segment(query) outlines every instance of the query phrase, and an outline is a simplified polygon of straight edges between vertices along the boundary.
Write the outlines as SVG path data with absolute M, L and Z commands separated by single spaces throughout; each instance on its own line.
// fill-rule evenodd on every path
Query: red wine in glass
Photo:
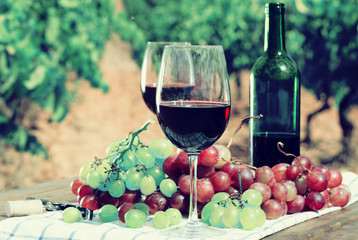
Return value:
M 222 103 L 216 102 L 184 101 L 171 101 L 164 104 L 160 104 L 159 111 L 158 120 L 167 138 L 176 146 L 185 151 L 191 151 L 194 149 L 198 152 L 207 148 L 213 144 L 222 134 L 226 128 L 229 119 L 230 111 L 230 105 Z
M 165 235 L 186 238 L 202 238 L 220 236 L 226 233 L 218 229 L 207 226 L 199 221 L 197 209 L 197 166 L 199 153 L 216 142 L 224 132 L 229 120 L 230 113 L 231 99 L 229 83 L 224 52 L 222 46 L 206 45 L 192 45 L 188 46 L 166 46 L 163 53 L 162 62 L 159 74 L 156 93 L 157 118 L 163 132 L 170 141 L 178 148 L 185 151 L 189 158 L 190 193 L 189 198 L 189 211 L 187 223 L 183 226 L 173 227 L 160 232 Z

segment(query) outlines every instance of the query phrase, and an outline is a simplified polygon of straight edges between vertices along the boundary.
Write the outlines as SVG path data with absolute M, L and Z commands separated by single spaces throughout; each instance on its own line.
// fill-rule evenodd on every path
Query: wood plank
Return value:
M 312 219 L 283 230 L 265 238 L 265 240 L 280 240 L 293 239 L 298 240 L 305 239 L 338 239 L 336 238 L 323 237 L 327 232 L 331 232 L 336 231 L 342 229 L 343 226 L 348 225 L 356 226 L 355 233 L 358 234 L 358 203 L 355 203 L 345 208 L 322 216 L 321 217 Z M 337 238 L 340 239 L 354 239 L 348 237 L 348 235 L 344 238 Z

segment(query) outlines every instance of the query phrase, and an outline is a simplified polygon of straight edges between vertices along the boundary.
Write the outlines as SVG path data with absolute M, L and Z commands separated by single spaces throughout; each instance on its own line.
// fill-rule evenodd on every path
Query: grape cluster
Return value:
M 162 169 L 163 163 L 173 152 L 174 148 L 172 144 L 166 139 L 154 139 L 148 146 L 141 142 L 138 134 L 147 128 L 149 122 L 138 131 L 130 134 L 123 140 L 119 140 L 112 143 L 106 150 L 106 157 L 102 159 L 96 158 L 94 162 L 88 162 L 81 167 L 79 174 L 79 178 L 74 180 L 71 185 L 72 192 L 76 195 L 79 205 L 94 211 L 98 209 L 98 214 L 101 221 L 105 222 L 117 220 L 117 218 L 131 227 L 135 228 L 143 226 L 147 219 L 148 213 L 154 213 L 153 204 L 161 204 L 163 198 L 172 196 L 177 189 L 177 187 L 174 181 L 166 177 Z M 159 228 L 175 224 L 181 220 L 182 216 L 179 210 L 169 208 L 161 209 L 166 211 L 159 214 L 153 219 L 153 226 Z M 68 222 L 74 222 L 65 213 L 64 218 L 69 219 Z M 145 204 L 153 202 L 151 205 Z
M 264 166 L 257 168 L 244 164 L 232 157 L 228 146 L 214 145 L 199 153 L 197 168 L 197 192 L 198 214 L 205 223 L 217 227 L 235 227 L 248 230 L 254 229 L 263 225 L 266 219 L 276 219 L 286 214 L 291 214 L 309 210 L 319 210 L 331 206 L 345 207 L 350 198 L 350 189 L 342 183 L 342 174 L 337 169 L 330 169 L 323 165 L 312 166 L 310 159 L 303 156 L 294 157 L 292 164 L 280 163 L 272 167 Z M 140 132 L 146 130 L 148 123 L 139 130 L 130 134 L 123 140 L 114 141 L 107 149 L 105 158 L 84 164 L 80 170 L 79 178 L 74 180 L 71 185 L 72 192 L 76 195 L 80 206 L 94 211 L 98 210 L 101 221 L 106 222 L 118 219 L 134 229 L 144 225 L 149 214 L 153 215 L 152 222 L 153 227 L 160 229 L 179 223 L 183 214 L 188 214 L 189 208 L 190 180 L 189 169 L 189 157 L 183 150 L 173 154 L 174 149 L 172 144 L 166 139 L 156 139 L 145 145 L 138 136 Z M 63 213 L 64 221 L 73 222 L 78 220 L 78 213 L 73 208 Z
M 203 222 L 215 227 L 221 227 L 230 228 L 234 227 L 247 230 L 252 230 L 258 227 L 263 226 L 266 220 L 265 212 L 261 209 L 260 205 L 262 202 L 262 196 L 260 192 L 255 189 L 250 189 L 241 194 L 243 195 L 233 196 L 225 192 L 219 192 L 214 195 L 210 202 L 206 204 L 202 210 L 201 215 Z
M 279 163 L 271 168 L 267 166 L 263 166 L 255 169 L 252 174 L 246 178 L 242 178 L 243 184 L 251 189 L 255 189 L 261 192 L 263 199 L 261 206 L 265 213 L 267 219 L 276 219 L 286 214 L 291 214 L 306 211 L 312 211 L 321 210 L 330 206 L 344 207 L 348 204 L 350 197 L 350 191 L 348 186 L 342 184 L 342 175 L 338 169 L 330 169 L 326 166 L 321 164 L 313 167 L 310 159 L 304 156 L 295 156 L 291 165 L 284 163 Z M 230 162 L 230 168 L 235 168 L 238 166 L 232 166 Z

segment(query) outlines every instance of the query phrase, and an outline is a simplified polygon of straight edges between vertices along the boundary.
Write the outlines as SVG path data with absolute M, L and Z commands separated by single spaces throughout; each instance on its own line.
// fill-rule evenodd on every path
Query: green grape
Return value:
M 169 179 L 165 179 L 160 183 L 159 187 L 161 192 L 166 196 L 170 198 L 177 190 L 177 186 L 175 182 L 171 179 L 167 178 Z
M 109 182 L 104 182 L 100 184 L 98 188 L 99 190 L 104 191 L 104 192 L 109 190 Z
M 110 204 L 107 204 L 103 206 L 99 209 L 99 217 L 102 222 L 110 222 L 115 221 L 118 217 L 118 210 L 115 206 Z
M 89 186 L 95 189 L 99 187 L 101 183 L 102 182 L 104 181 L 98 171 L 94 169 L 90 170 L 87 176 L 87 181 Z
M 150 209 L 148 205 L 144 203 L 135 203 L 133 204 L 135 208 L 142 211 L 147 215 L 149 215 L 149 213 Z
M 153 140 L 149 143 L 148 148 L 155 158 L 157 162 L 157 164 L 159 160 L 159 163 L 163 161 L 173 153 L 174 147 L 172 143 L 167 139 L 156 139 L 154 140 Z
M 112 170 L 111 169 L 111 162 L 107 159 L 105 159 L 101 161 L 101 164 L 96 167 L 96 169 L 100 175 L 101 175 L 102 179 L 107 179 L 108 177 L 108 171 Z
M 63 220 L 67 223 L 73 223 L 81 220 L 82 218 L 81 212 L 76 208 L 74 207 L 67 207 L 62 213 Z
M 201 212 L 201 218 L 203 222 L 208 224 L 210 223 L 209 220 L 212 212 L 214 208 L 218 207 L 219 205 L 218 206 L 217 202 L 212 201 L 208 203 L 203 207 L 203 208 Z
M 212 197 L 211 201 L 218 202 L 225 200 L 227 200 L 230 196 L 231 195 L 225 192 L 219 192 L 217 193 Z
M 92 163 L 90 162 L 88 162 L 84 164 L 80 169 L 79 174 L 79 178 L 82 183 L 87 184 L 88 184 L 87 177 L 88 173 L 92 170 Z
M 165 180 L 165 174 L 161 168 L 157 165 L 154 166 L 146 171 L 147 174 L 152 176 L 155 180 L 156 186 L 160 186 L 159 185 L 164 178 Z
M 154 228 L 161 229 L 167 228 L 169 226 L 170 222 L 170 218 L 167 213 L 166 213 L 163 211 L 157 211 L 156 213 L 155 211 L 152 221 Z
M 127 140 L 123 140 L 119 139 L 120 140 L 117 140 L 113 142 L 107 147 L 106 151 L 106 155 L 108 156 L 114 153 L 118 153 L 124 150 L 128 142 Z
M 109 194 L 113 197 L 119 197 L 123 195 L 125 191 L 126 188 L 124 182 L 121 180 L 116 180 L 111 182 L 107 185 L 109 185 L 108 190 Z
M 256 211 L 257 219 L 257 227 L 260 227 L 264 225 L 266 221 L 266 216 L 265 212 L 260 208 L 262 207 L 255 207 L 254 210 Z
M 137 163 L 140 164 L 140 163 L 144 164 L 147 168 L 149 168 L 153 167 L 155 163 L 155 159 L 154 157 L 147 147 L 140 147 L 136 152 L 136 154 L 139 159 L 139 161 L 137 158 Z
M 149 195 L 153 193 L 156 189 L 155 179 L 150 175 L 147 175 L 142 178 L 140 186 L 140 190 L 143 195 Z
M 131 228 L 138 228 L 142 227 L 145 223 L 147 218 L 147 216 L 143 211 L 136 209 L 130 209 L 125 215 L 125 223 Z
M 122 169 L 126 171 L 127 170 L 135 166 L 136 160 L 134 153 L 130 150 L 129 150 L 124 153 L 123 158 L 121 165 Z
M 180 211 L 178 209 L 174 208 L 169 208 L 164 212 L 169 216 L 170 222 L 169 224 L 170 226 L 178 224 L 182 219 L 182 215 Z
M 262 195 L 258 190 L 254 189 L 248 189 L 243 193 L 241 199 L 243 200 L 241 201 L 246 201 L 248 205 L 253 207 L 256 206 L 260 206 L 262 202 Z
M 223 215 L 224 213 L 226 208 L 220 205 L 218 205 L 218 206 L 212 209 L 211 214 L 209 220 L 211 226 L 218 227 L 224 227 L 223 220 L 222 221 Z
M 257 226 L 257 215 L 255 209 L 251 207 L 246 207 L 242 209 L 240 216 L 240 221 L 242 225 L 243 229 L 248 230 L 252 230 L 256 228 Z
M 126 172 L 122 171 L 119 171 L 118 174 L 117 178 L 121 180 L 125 181 L 127 176 Z
M 141 184 L 141 181 L 144 176 L 144 172 L 134 167 L 131 167 L 127 172 L 127 176 L 125 182 L 126 187 L 130 190 L 134 191 L 139 189 Z
M 232 228 L 230 227 L 238 226 L 240 215 L 240 209 L 237 207 L 233 205 L 231 205 L 226 208 L 222 217 L 223 224 L 227 227 Z

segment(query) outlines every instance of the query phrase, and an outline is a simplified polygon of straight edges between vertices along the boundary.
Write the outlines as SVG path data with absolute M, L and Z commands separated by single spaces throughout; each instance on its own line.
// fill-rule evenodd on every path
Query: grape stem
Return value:
M 112 161 L 115 162 L 119 159 L 122 159 L 124 155 L 133 145 L 134 139 L 142 132 L 146 130 L 147 130 L 148 125 L 156 123 L 154 119 L 149 119 L 140 129 L 134 132 L 129 134 L 129 141 L 127 145 L 124 150 L 120 152 L 120 154 Z
M 231 146 L 234 138 L 238 132 L 247 121 L 251 119 L 259 119 L 263 117 L 263 115 L 261 114 L 258 116 L 249 116 L 242 119 L 239 125 L 234 132 L 233 135 L 230 140 L 228 144 L 227 145 L 228 150 Z
M 286 156 L 288 157 L 291 156 L 295 158 L 298 157 L 296 155 L 289 153 L 284 152 L 282 149 L 284 146 L 284 144 L 282 142 L 278 142 L 277 145 L 278 150 Z
M 296 155 L 289 153 L 284 152 L 282 149 L 284 146 L 285 145 L 281 142 L 278 142 L 277 145 L 278 150 L 283 154 L 288 157 L 293 156 L 291 157 L 297 158 L 298 161 L 301 168 L 305 171 L 309 171 L 306 167 L 302 165 L 300 159 L 298 159 Z
M 247 164 L 243 162 L 242 161 L 242 160 L 235 158 L 237 157 L 232 157 L 232 159 L 231 160 L 227 160 L 223 158 L 221 158 L 224 162 L 228 162 L 236 165 L 242 165 L 247 166 L 247 167 L 252 169 L 255 170 L 257 169 L 257 167 Z

